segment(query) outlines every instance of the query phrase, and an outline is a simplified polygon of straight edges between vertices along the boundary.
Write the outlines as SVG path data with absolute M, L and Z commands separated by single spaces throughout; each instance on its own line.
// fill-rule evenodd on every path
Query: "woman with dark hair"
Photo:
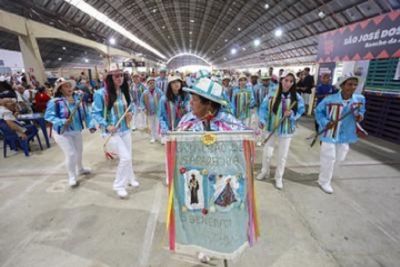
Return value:
M 132 112 L 128 112 L 126 116 L 118 126 L 117 123 L 127 109 L 133 110 L 133 105 L 131 105 L 131 100 L 128 83 L 124 79 L 123 71 L 119 69 L 114 69 L 107 73 L 105 80 L 105 87 L 96 91 L 94 95 L 94 100 L 92 108 L 92 114 L 93 118 L 100 126 L 103 132 L 103 136 L 107 137 L 111 135 L 109 145 L 115 148 L 120 161 L 117 170 L 115 179 L 112 187 L 120 198 L 125 198 L 128 194 L 126 190 L 128 183 L 134 187 L 140 186 L 133 171 L 132 160 L 132 144 L 131 133 L 129 124 L 132 118 Z
M 191 88 L 182 89 L 192 94 L 190 102 L 191 112 L 186 114 L 179 123 L 177 130 L 182 131 L 228 131 L 249 129 L 239 120 L 232 115 L 223 111 L 223 107 L 228 104 L 224 97 L 222 87 L 220 84 L 214 82 L 207 78 L 202 78 Z
M 180 119 L 187 113 L 190 111 L 189 101 L 190 99 L 189 95 L 183 89 L 182 84 L 182 80 L 177 76 L 170 76 L 168 80 L 168 84 L 166 94 L 161 97 L 159 105 L 159 110 L 158 114 L 161 134 L 164 136 L 168 131 L 174 131 L 179 123 Z
M 270 175 L 270 164 L 274 149 L 275 143 L 275 139 L 278 138 L 278 153 L 277 166 L 275 174 L 275 185 L 277 189 L 282 189 L 283 187 L 282 179 L 291 140 L 296 128 L 296 120 L 298 120 L 305 111 L 303 100 L 300 95 L 296 93 L 296 77 L 292 72 L 287 72 L 282 74 L 276 94 L 269 94 L 264 100 L 259 111 L 259 127 L 265 131 L 266 135 L 269 135 L 274 128 L 278 127 L 275 132 L 277 136 L 273 135 L 264 146 L 263 152 L 261 173 L 256 177 L 259 181 Z
M 56 81 L 56 85 L 54 91 L 55 97 L 48 102 L 44 118 L 53 125 L 53 137 L 64 153 L 66 159 L 66 163 L 69 179 L 69 184 L 72 188 L 78 186 L 77 175 L 82 174 L 90 174 L 91 170 L 83 167 L 82 162 L 83 145 L 82 144 L 82 136 L 81 132 L 84 128 L 84 121 L 87 128 L 91 128 L 90 122 L 91 120 L 90 115 L 87 111 L 87 108 L 80 99 L 82 97 L 75 93 L 74 90 L 76 84 L 74 80 L 67 80 L 60 78 Z

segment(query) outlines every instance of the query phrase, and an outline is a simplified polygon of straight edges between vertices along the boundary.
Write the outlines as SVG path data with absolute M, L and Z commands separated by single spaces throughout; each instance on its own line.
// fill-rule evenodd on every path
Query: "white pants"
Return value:
M 117 169 L 116 176 L 113 185 L 113 189 L 116 190 L 125 189 L 128 183 L 128 182 L 132 181 L 136 179 L 133 169 L 132 158 L 132 148 L 131 131 L 125 131 L 121 133 L 116 133 L 110 138 L 109 145 L 114 148 L 119 158 L 119 163 Z
M 158 132 L 158 119 L 156 115 L 147 115 L 147 122 L 150 132 L 151 138 L 157 140 L 159 139 Z
M 66 166 L 70 183 L 76 181 L 77 172 L 82 169 L 83 169 L 82 160 L 83 145 L 82 142 L 82 136 L 81 132 L 66 132 L 61 135 L 54 131 L 53 136 L 56 142 L 60 147 L 64 153 L 66 161 Z
M 262 168 L 261 172 L 265 174 L 270 173 L 270 165 L 273 155 L 275 143 L 275 139 L 278 139 L 278 150 L 277 165 L 275 175 L 275 180 L 281 181 L 283 176 L 290 145 L 292 137 L 281 137 L 273 135 L 264 146 L 263 151 L 262 164 Z M 270 135 L 268 133 L 266 136 Z
M 333 175 L 335 169 L 337 170 L 339 164 L 344 161 L 346 157 L 349 150 L 349 144 L 334 144 L 330 143 L 322 142 L 321 146 L 320 159 L 320 165 L 319 184 L 328 184 L 330 185 Z

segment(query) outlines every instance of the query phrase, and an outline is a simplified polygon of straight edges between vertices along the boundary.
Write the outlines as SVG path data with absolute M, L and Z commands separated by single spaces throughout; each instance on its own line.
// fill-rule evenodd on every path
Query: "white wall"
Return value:
M 9 67 L 13 70 L 15 71 L 19 71 L 24 69 L 24 65 L 23 63 L 22 56 L 21 52 L 8 50 L 2 49 L 0 49 L 0 60 L 3 60 L 4 62 L 4 67 Z

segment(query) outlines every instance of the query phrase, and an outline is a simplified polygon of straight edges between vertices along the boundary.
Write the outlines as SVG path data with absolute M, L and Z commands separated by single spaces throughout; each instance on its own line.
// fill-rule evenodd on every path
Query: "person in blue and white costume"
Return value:
M 55 97 L 48 102 L 44 117 L 46 121 L 52 123 L 54 132 L 53 133 L 53 137 L 64 153 L 66 161 L 66 165 L 68 173 L 68 180 L 69 186 L 74 187 L 78 186 L 77 176 L 81 174 L 87 175 L 91 173 L 91 169 L 83 167 L 82 160 L 83 149 L 82 136 L 81 132 L 84 128 L 84 123 L 92 132 L 96 130 L 92 128 L 91 121 L 91 117 L 85 104 L 81 99 L 83 94 L 79 95 L 73 91 L 77 83 L 73 80 L 66 80 L 63 78 L 59 78 L 56 82 L 54 92 Z
M 239 86 L 232 89 L 232 93 L 231 102 L 232 109 L 234 116 L 240 120 L 244 123 L 249 127 L 251 127 L 251 109 L 255 107 L 255 103 L 254 94 L 252 88 L 247 86 L 247 77 L 243 74 L 239 76 Z
M 182 81 L 179 76 L 170 76 L 168 79 L 168 86 L 166 94 L 162 96 L 160 100 L 159 107 L 158 117 L 160 126 L 160 130 L 162 137 L 162 144 L 166 144 L 164 138 L 168 131 L 175 131 L 179 122 L 184 115 L 190 111 L 190 103 L 189 105 L 190 98 L 189 94 L 183 90 L 183 85 Z
M 327 129 L 320 137 L 321 144 L 320 161 L 320 171 L 318 183 L 323 191 L 327 193 L 333 193 L 333 189 L 331 185 L 331 181 L 335 170 L 338 166 L 338 164 L 344 161 L 349 150 L 349 144 L 357 142 L 358 138 L 356 132 L 357 128 L 357 124 L 363 120 L 365 112 L 365 97 L 359 94 L 354 93 L 358 84 L 358 77 L 349 74 L 339 79 L 337 86 L 340 90 L 338 93 L 327 96 L 319 103 L 315 111 L 315 117 L 320 129 Z M 345 114 L 353 110 L 352 114 L 339 121 L 338 120 Z
M 132 75 L 132 82 L 130 90 L 131 97 L 134 104 L 134 114 L 131 125 L 132 126 L 132 130 L 136 130 L 137 126 L 138 128 L 137 122 L 139 121 L 140 117 L 142 111 L 141 110 L 140 103 L 141 97 L 146 88 L 145 87 L 140 81 L 140 77 L 139 73 L 135 72 Z
M 278 89 L 275 94 L 266 96 L 259 110 L 259 127 L 265 131 L 267 137 L 273 129 L 279 125 L 279 127 L 264 146 L 262 160 L 262 168 L 261 173 L 256 177 L 259 181 L 265 178 L 269 178 L 270 172 L 270 165 L 274 150 L 275 140 L 278 139 L 278 150 L 277 165 L 275 173 L 275 185 L 277 189 L 283 189 L 283 176 L 287 157 L 291 141 L 296 129 L 296 122 L 305 111 L 304 103 L 302 98 L 296 91 L 295 75 L 290 72 L 282 73 Z M 282 118 L 285 118 L 280 125 L 279 122 Z M 295 104 L 291 109 L 290 106 L 295 102 Z
M 139 183 L 134 172 L 132 162 L 132 142 L 130 124 L 133 114 L 133 105 L 131 105 L 131 98 L 129 92 L 129 87 L 124 78 L 122 70 L 116 66 L 112 66 L 111 70 L 107 74 L 104 82 L 105 87 L 96 91 L 94 97 L 94 102 L 92 108 L 92 117 L 101 127 L 104 139 L 110 136 L 109 145 L 115 149 L 119 159 L 119 163 L 117 169 L 113 187 L 119 197 L 125 199 L 128 195 L 126 189 L 129 184 L 134 187 L 138 187 Z M 117 123 L 128 108 L 130 111 L 117 127 Z
M 147 126 L 151 136 L 150 143 L 154 143 L 155 141 L 159 139 L 159 123 L 157 115 L 158 115 L 160 98 L 165 94 L 155 85 L 155 80 L 152 76 L 147 79 L 147 88 L 142 95 L 141 100 L 141 106 L 145 113 L 146 117 Z
M 159 72 L 159 78 L 158 76 L 155 80 L 155 84 L 156 88 L 160 89 L 165 95 L 167 90 L 168 85 L 167 70 L 166 68 L 161 68 Z
M 236 119 L 233 115 L 223 111 L 223 107 L 229 103 L 224 99 L 222 86 L 208 78 L 200 78 L 192 88 L 184 88 L 184 90 L 192 94 L 191 101 L 190 99 L 191 112 L 186 114 L 181 120 L 177 128 L 178 131 L 223 131 L 246 130 L 251 130 L 243 124 L 240 120 Z

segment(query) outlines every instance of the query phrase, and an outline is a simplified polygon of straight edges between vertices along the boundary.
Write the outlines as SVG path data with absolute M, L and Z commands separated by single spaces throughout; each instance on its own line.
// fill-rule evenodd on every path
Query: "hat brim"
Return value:
M 335 85 L 335 87 L 340 88 L 341 88 L 342 85 L 348 80 L 353 79 L 357 80 L 358 84 L 359 82 L 359 77 L 355 76 L 349 76 L 342 80 L 339 80 Z
M 177 77 L 168 81 L 168 84 L 174 82 L 174 81 L 178 81 L 183 82 L 181 78 Z
M 66 81 L 59 83 L 54 89 L 54 94 L 58 92 L 59 88 L 63 85 L 69 83 L 73 89 L 76 87 L 76 82 L 73 80 L 66 80 Z
M 227 101 L 221 98 L 214 97 L 206 94 L 201 90 L 195 86 L 191 87 L 193 88 L 183 87 L 183 91 L 190 92 L 188 93 L 196 94 L 205 98 L 212 101 L 222 105 L 223 106 L 224 106 L 228 105 Z

